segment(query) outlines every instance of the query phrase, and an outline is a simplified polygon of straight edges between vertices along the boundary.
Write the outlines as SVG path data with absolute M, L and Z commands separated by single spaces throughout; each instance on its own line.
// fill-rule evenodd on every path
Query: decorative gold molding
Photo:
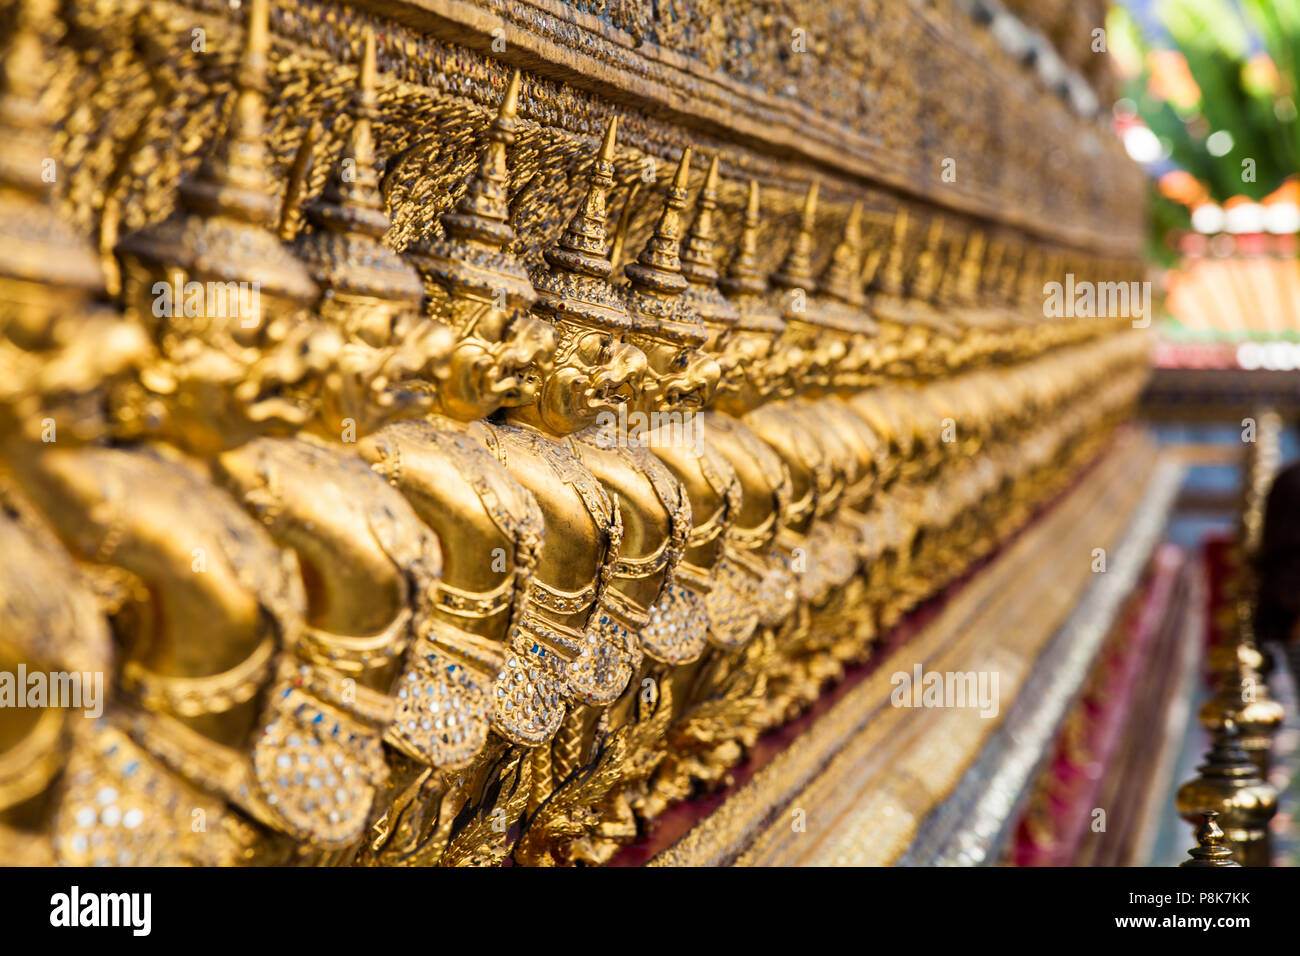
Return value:
M 923 819 L 951 790 L 1010 707 L 1037 654 L 1057 628 L 1090 576 L 1091 548 L 1112 545 L 1142 500 L 1151 449 L 1139 435 L 1128 434 L 1058 503 L 949 600 L 938 616 L 877 666 L 858 685 L 674 845 L 657 855 L 649 865 L 886 865 L 904 854 Z M 890 707 L 891 675 L 900 670 L 910 673 L 917 662 L 927 671 L 1000 669 L 1003 693 L 998 720 L 983 720 L 972 710 L 908 710 Z M 806 831 L 792 830 L 793 809 L 803 809 Z

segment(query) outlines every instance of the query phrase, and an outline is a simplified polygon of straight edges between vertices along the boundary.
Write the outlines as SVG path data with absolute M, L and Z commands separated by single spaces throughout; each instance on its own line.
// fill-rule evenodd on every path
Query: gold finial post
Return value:
M 799 229 L 784 262 L 770 280 L 776 286 L 791 289 L 800 288 L 810 292 L 815 283 L 812 261 L 814 246 L 814 234 L 819 192 L 819 183 L 813 180 L 805 196 Z
M 716 263 L 714 228 L 714 215 L 718 207 L 719 158 L 715 155 L 710 162 L 704 183 L 697 198 L 695 218 L 687 235 L 681 257 L 681 269 L 688 282 L 687 297 L 704 322 L 715 327 L 734 328 L 741 314 L 719 289 L 719 273 Z
M 883 265 L 872 278 L 872 287 L 888 295 L 902 295 L 906 277 L 904 263 L 910 223 L 908 208 L 900 206 L 895 216 L 887 254 Z
M 452 211 L 441 217 L 448 236 L 481 243 L 502 250 L 514 242 L 515 234 L 509 222 L 508 195 L 507 150 L 516 140 L 517 107 L 521 84 L 521 74 L 517 69 L 511 76 L 496 115 L 487 132 L 488 144 L 481 154 L 476 172 L 471 177 L 466 191 Z
M 269 0 L 252 0 L 248 8 L 243 49 L 234 79 L 234 105 L 225 134 L 219 137 L 213 150 L 195 177 L 180 185 L 180 200 L 189 210 L 202 214 L 220 214 L 268 228 L 276 224 L 277 211 L 267 164 L 264 130 L 269 47 Z
M 376 82 L 377 76 L 374 31 L 365 29 L 362 53 L 350 107 L 353 123 L 346 146 L 321 196 L 305 208 L 310 227 L 297 238 L 294 250 L 309 267 L 315 280 L 322 288 L 405 306 L 419 302 L 424 292 L 417 271 L 383 243 L 391 223 L 380 188 L 374 158 L 372 122 L 377 114 Z
M 367 25 L 364 31 L 362 60 L 359 68 L 356 88 L 354 92 L 354 102 L 356 110 L 355 124 L 350 139 L 351 153 L 360 160 L 363 156 L 367 162 L 373 162 L 372 120 L 376 102 L 375 89 L 377 72 L 375 40 L 373 29 Z
M 609 281 L 614 268 L 607 240 L 606 224 L 608 191 L 614 184 L 614 161 L 618 120 L 612 116 L 606 129 L 592 169 L 584 199 L 556 244 L 544 251 L 545 266 L 533 273 L 533 280 L 538 296 L 536 311 L 553 322 L 584 326 L 622 334 L 632 325 L 621 293 Z
M 14 14 L 14 22 L 0 61 L 0 128 L 5 132 L 5 149 L 0 152 L 0 184 L 9 185 L 22 192 L 35 197 L 44 197 L 49 189 L 41 175 L 43 158 L 50 155 L 48 126 L 40 109 L 40 78 L 43 72 L 44 53 L 39 30 L 42 19 L 48 15 L 36 3 L 27 0 L 18 4 Z
M 51 186 L 42 175 L 53 154 L 48 118 L 41 109 L 40 97 L 45 55 L 40 29 L 51 15 L 45 2 L 23 0 L 14 12 L 11 30 L 0 49 L 0 142 L 0 230 L 0 278 L 16 275 L 86 292 L 100 292 L 106 283 L 96 255 L 80 236 L 60 218 L 51 201 Z
M 1232 718 L 1227 718 L 1214 734 L 1211 748 L 1204 763 L 1198 767 L 1198 776 L 1180 787 L 1176 796 L 1177 809 L 1184 820 L 1199 825 L 1203 814 L 1213 811 L 1219 814 L 1226 837 L 1233 846 L 1235 858 L 1244 866 L 1268 866 L 1269 860 L 1268 825 L 1277 808 L 1277 791 L 1260 777 L 1258 769 L 1240 745 L 1238 728 Z
M 617 116 L 608 122 L 591 174 L 584 198 L 556 245 L 546 250 L 544 256 L 548 264 L 555 269 L 606 280 L 612 274 L 613 266 L 609 253 L 606 227 L 608 191 L 614 186 L 613 167 L 617 135 Z
M 375 41 L 372 29 L 365 28 L 362 57 L 351 102 L 353 124 L 343 154 L 320 199 L 308 209 L 308 215 L 318 227 L 367 236 L 375 240 L 382 240 L 390 225 L 380 188 L 375 163 L 372 123 L 377 114 Z
M 728 266 L 725 277 L 719 283 L 725 293 L 732 296 L 747 295 L 754 296 L 763 294 L 767 289 L 766 277 L 761 268 L 758 254 L 761 219 L 760 212 L 760 187 L 756 180 L 750 179 L 748 186 L 748 193 L 741 234 L 737 250 Z
M 1216 822 L 1220 814 L 1215 811 L 1209 811 L 1202 814 L 1203 822 L 1196 832 L 1197 846 L 1188 851 L 1191 858 L 1181 863 L 1180 867 L 1199 868 L 1240 867 L 1233 858 L 1232 851 L 1227 844 L 1224 832 Z
M 715 155 L 711 160 L 704 184 L 696 203 L 696 215 L 688 234 L 681 257 L 683 275 L 692 283 L 712 286 L 717 284 L 720 275 L 716 266 L 713 216 L 718 206 L 718 159 Z
M 974 305 L 978 303 L 986 245 L 984 233 L 980 230 L 973 230 L 968 237 L 959 266 L 955 291 L 957 299 L 961 304 Z
M 270 41 L 268 0 L 254 0 L 248 5 L 242 53 L 234 78 L 234 106 L 224 133 L 218 135 L 215 146 L 195 175 L 180 182 L 178 206 L 170 218 L 123 237 L 114 248 L 136 277 L 128 278 L 132 296 L 146 295 L 148 286 L 137 281 L 173 275 L 177 269 L 194 278 L 206 277 L 217 263 L 223 280 L 234 276 L 260 287 L 261 297 L 304 305 L 314 302 L 321 293 L 304 266 L 279 242 L 280 211 L 269 170 L 265 135 L 266 93 Z M 261 316 L 251 316 L 257 326 L 262 324 Z M 232 220 L 240 225 L 230 229 Z
M 941 250 L 944 241 L 945 223 L 941 216 L 936 216 L 931 220 L 924 244 L 918 254 L 912 269 L 911 294 L 915 298 L 928 302 L 942 291 L 946 292 L 950 280 L 956 278 L 949 262 L 944 262 Z
M 862 205 L 860 201 L 854 203 L 846 220 L 841 240 L 837 244 L 821 279 L 820 292 L 851 305 L 859 304 L 864 300 L 859 281 L 859 263 L 862 242 L 861 229 Z
M 297 148 L 287 176 L 286 190 L 280 208 L 278 233 L 282 241 L 288 242 L 293 239 L 299 228 L 300 212 L 300 202 L 307 187 L 314 164 L 313 150 L 322 133 L 322 127 L 319 119 L 313 119 L 304 134 Z
M 509 219 L 507 149 L 515 142 L 521 74 L 516 70 L 509 80 L 496 113 L 486 132 L 487 142 L 480 153 L 476 169 L 468 179 L 466 190 L 453 208 L 440 217 L 446 236 L 427 235 L 410 244 L 404 253 L 418 269 L 425 283 L 428 309 L 459 331 L 469 328 L 481 302 L 486 301 L 509 309 L 530 308 L 538 297 L 525 268 L 512 251 L 516 236 Z M 448 293 L 456 301 L 448 303 L 443 300 Z
M 657 225 L 635 262 L 628 265 L 625 270 L 629 281 L 635 288 L 671 295 L 684 291 L 688 283 L 682 272 L 680 254 L 681 220 L 687 201 L 687 189 L 692 151 L 689 146 L 684 149 Z
M 615 153 L 618 121 L 617 115 L 613 115 L 608 123 L 602 139 L 602 144 L 598 156 L 598 160 L 603 163 L 612 163 Z

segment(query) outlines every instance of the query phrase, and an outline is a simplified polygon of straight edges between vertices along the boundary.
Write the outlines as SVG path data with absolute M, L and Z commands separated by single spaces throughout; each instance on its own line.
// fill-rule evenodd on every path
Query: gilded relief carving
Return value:
M 1028 144 L 1056 138 L 1077 157 L 1100 132 L 1057 100 L 1037 112 L 1006 106 L 1024 91 L 953 11 L 875 0 L 847 8 L 798 3 L 560 4 L 551 20 L 508 0 L 482 3 L 509 25 L 504 53 L 412 6 L 383 20 L 367 6 L 284 0 L 55 3 L 12 0 L 3 7 L 0 199 L 0 665 L 102 674 L 105 706 L 92 720 L 50 701 L 33 711 L 0 709 L 0 859 L 8 862 L 374 865 L 603 864 L 651 827 L 668 806 L 722 784 L 759 738 L 804 711 L 908 612 L 999 546 L 1088 461 L 1130 409 L 1145 374 L 1145 339 L 1123 319 L 1043 318 L 1040 287 L 1055 274 L 1126 278 L 1140 231 L 1133 172 L 1107 144 L 1090 161 L 1055 164 Z M 946 144 L 962 144 L 954 188 L 937 176 Z M 188 819 L 199 810 L 217 839 L 192 839 Z

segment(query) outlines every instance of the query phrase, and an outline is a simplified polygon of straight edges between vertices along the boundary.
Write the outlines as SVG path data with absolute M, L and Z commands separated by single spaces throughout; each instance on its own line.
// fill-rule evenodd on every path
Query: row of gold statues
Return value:
M 98 258 L 60 219 L 41 174 L 50 147 L 39 101 L 42 2 L 24 0 L 7 43 L 0 94 L 0 590 L 0 671 L 107 674 L 103 714 L 57 703 L 0 709 L 0 858 L 7 862 L 400 865 L 605 863 L 670 804 L 723 781 L 760 734 L 795 716 L 907 612 L 989 554 L 1093 457 L 1132 405 L 1145 377 L 1145 338 L 1124 320 L 1042 317 L 1041 285 L 1064 261 L 1008 255 L 977 233 L 953 245 L 932 227 L 915 264 L 903 265 L 906 214 L 870 249 L 856 206 L 824 271 L 814 275 L 815 184 L 779 271 L 759 268 L 759 186 L 750 183 L 740 244 L 720 274 L 716 159 L 690 207 L 691 150 L 685 149 L 650 238 L 616 281 L 605 217 L 618 132 L 606 128 L 581 206 L 532 271 L 516 259 L 506 191 L 520 77 L 509 83 L 465 191 L 434 233 L 398 254 L 384 244 L 389 221 L 376 170 L 374 43 L 367 36 L 345 156 L 287 244 L 264 149 L 267 0 L 252 0 L 227 126 L 165 220 L 120 238 L 121 296 L 106 304 Z M 1069 263 L 1078 276 L 1113 275 L 1115 263 L 1078 256 Z

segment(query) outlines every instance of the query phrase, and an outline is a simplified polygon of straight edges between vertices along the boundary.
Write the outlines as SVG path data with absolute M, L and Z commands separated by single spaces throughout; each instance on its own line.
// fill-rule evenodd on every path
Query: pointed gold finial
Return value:
M 51 185 L 43 175 L 55 160 L 50 135 L 50 124 L 40 105 L 40 77 L 44 75 L 45 53 L 40 33 L 51 14 L 44 2 L 25 0 L 17 5 L 0 60 L 0 163 L 0 278 L 9 275 L 93 293 L 104 288 L 104 275 L 91 247 L 57 214 L 51 201 Z
M 962 304 L 971 305 L 977 304 L 980 296 L 980 288 L 986 245 L 984 233 L 980 230 L 973 230 L 968 237 L 963 254 L 957 267 L 957 275 L 955 291 L 956 300 Z
M 625 271 L 631 285 L 640 290 L 669 295 L 678 294 L 686 288 L 687 281 L 682 274 L 680 257 L 681 217 L 687 203 L 687 188 L 692 150 L 689 146 L 684 149 L 672 183 L 668 191 L 664 207 L 656 226 L 635 262 L 628 265 Z
M 251 0 L 248 31 L 245 53 L 247 58 L 256 58 L 259 70 L 265 71 L 265 58 L 269 50 L 269 0 Z
M 600 162 L 608 164 L 612 163 L 615 153 L 618 120 L 616 114 L 610 119 L 602 139 L 602 144 L 598 156 Z
M 693 147 L 687 146 L 684 150 L 674 177 L 672 188 L 675 190 L 684 191 L 688 188 L 690 165 L 693 151 Z
M 983 266 L 980 271 L 979 289 L 981 298 L 994 298 L 997 294 L 997 285 L 1008 250 L 1007 243 L 1003 238 L 995 236 L 989 242 L 987 253 Z
M 813 180 L 805 196 L 799 230 L 783 263 L 771 279 L 772 284 L 783 288 L 811 290 L 815 283 L 812 262 L 814 247 L 814 232 L 819 190 L 819 183 Z
M 377 114 L 375 47 L 373 30 L 367 27 L 364 34 L 362 59 L 350 105 L 353 123 L 344 152 L 319 201 L 308 207 L 307 215 L 318 227 L 367 235 L 373 239 L 382 239 L 390 224 L 379 187 L 378 175 L 375 168 L 372 124 Z
M 708 340 L 699 295 L 684 294 L 692 287 L 683 274 L 680 257 L 682 215 L 686 205 L 692 149 L 688 146 L 683 152 L 656 226 L 637 259 L 625 267 L 627 282 L 622 290 L 628 313 L 636 332 L 694 347 L 702 347 Z M 719 321 L 730 321 L 730 317 L 714 307 L 730 308 L 714 287 L 708 286 L 715 294 L 713 304 L 704 303 L 711 316 Z
M 606 204 L 609 190 L 614 186 L 614 161 L 618 119 L 612 116 L 605 131 L 592 171 L 584 199 L 557 243 L 544 251 L 545 265 L 533 273 L 533 281 L 538 297 L 535 311 L 553 322 L 581 326 L 621 334 L 631 328 L 631 322 L 621 294 L 609 281 L 613 268 L 608 247 L 606 228 Z
M 760 190 L 757 180 L 750 179 L 748 187 L 748 193 L 741 234 L 737 250 L 728 266 L 725 277 L 720 281 L 720 288 L 730 296 L 758 296 L 767 291 L 768 285 L 759 260 Z
M 515 142 L 521 75 L 517 69 L 511 76 L 495 116 L 487 129 L 487 143 L 480 154 L 478 164 L 455 208 L 441 216 L 446 238 L 427 236 L 410 244 L 404 252 L 423 276 L 430 309 L 461 332 L 469 326 L 478 314 L 478 306 L 464 303 L 487 301 L 508 309 L 528 309 L 538 296 L 523 266 L 511 250 L 516 235 L 509 221 L 507 149 Z M 449 292 L 459 301 L 449 305 L 442 300 Z
M 418 303 L 424 293 L 417 271 L 382 242 L 391 224 L 380 188 L 375 164 L 372 124 L 378 112 L 375 89 L 377 77 L 374 31 L 367 27 L 364 33 L 362 57 L 350 105 L 353 123 L 346 147 L 322 195 L 305 209 L 310 226 L 293 245 L 322 289 L 409 304 Z
M 681 268 L 688 281 L 695 284 L 714 286 L 718 283 L 719 273 L 716 266 L 713 217 L 718 205 L 718 159 L 715 155 L 711 160 L 704 184 L 696 202 L 696 215 L 688 234 L 681 257 Z
M 583 201 L 555 246 L 545 250 L 544 257 L 551 268 L 605 280 L 612 274 L 613 264 L 609 256 L 606 222 L 606 206 L 609 190 L 614 186 L 613 167 L 617 133 L 617 116 L 611 118 L 606 128 Z
M 930 301 L 936 298 L 951 276 L 955 276 L 955 271 L 948 270 L 942 252 L 945 240 L 945 224 L 942 216 L 934 216 L 931 221 L 925 241 L 912 268 L 911 296 L 922 301 Z
M 1200 824 L 1204 812 L 1215 811 L 1220 813 L 1227 838 L 1234 846 L 1237 860 L 1248 867 L 1268 865 L 1267 831 L 1269 822 L 1277 810 L 1277 791 L 1260 776 L 1258 768 L 1241 747 L 1239 729 L 1230 717 L 1213 734 L 1211 747 L 1204 762 L 1197 768 L 1198 776 L 1182 785 L 1176 793 L 1176 805 L 1183 820 Z
M 48 125 L 40 107 L 40 78 L 43 68 L 44 53 L 40 35 L 41 18 L 50 15 L 30 0 L 17 4 L 12 31 L 0 62 L 0 125 L 5 133 L 5 149 L 0 152 L 0 184 L 10 186 L 31 196 L 43 197 L 48 193 L 47 183 L 42 178 L 42 160 L 50 155 Z
M 39 83 L 44 54 L 40 33 L 41 24 L 52 14 L 47 0 L 19 0 L 14 5 L 12 31 L 8 39 L 5 58 L 0 61 L 0 97 L 17 99 L 31 104 L 38 100 L 41 90 Z
M 719 290 L 719 274 L 716 264 L 714 233 L 714 214 L 718 207 L 718 158 L 713 156 L 705 180 L 696 202 L 696 215 L 687 236 L 681 258 L 681 269 L 689 284 L 686 295 L 690 305 L 700 316 L 705 323 L 720 327 L 734 327 L 741 316 L 738 310 Z
M 290 242 L 299 231 L 301 214 L 300 203 L 309 182 L 314 165 L 313 151 L 322 134 L 322 124 L 316 117 L 309 125 L 298 145 L 287 175 L 286 190 L 281 203 L 278 233 L 282 241 Z
M 268 165 L 264 133 L 270 39 L 268 0 L 252 0 L 248 7 L 243 46 L 234 78 L 234 103 L 226 129 L 194 176 L 180 182 L 178 207 L 171 217 L 123 238 L 115 248 L 120 257 L 144 265 L 146 272 L 171 274 L 176 268 L 200 279 L 217 273 L 224 281 L 234 278 L 258 285 L 262 295 L 304 304 L 314 301 L 320 292 L 304 267 L 280 241 L 277 231 L 279 216 Z
M 189 210 L 198 214 L 228 216 L 258 226 L 267 226 L 275 222 L 277 212 L 268 168 L 264 134 L 269 40 L 269 0 L 252 0 L 248 8 L 244 45 L 234 78 L 234 104 L 227 128 L 195 176 L 183 182 L 179 189 L 180 202 Z
M 1029 247 L 1023 262 L 1021 271 L 1017 279 L 1017 296 L 1021 302 L 1028 303 L 1042 298 L 1042 288 L 1046 281 L 1062 281 L 1064 277 L 1056 274 L 1054 267 L 1047 251 L 1037 244 Z
M 996 282 L 997 292 L 1001 301 L 1007 305 L 1015 305 L 1017 301 L 1017 293 L 1020 274 L 1027 261 L 1028 253 L 1025 243 L 1008 241 L 1007 248 Z
M 859 264 L 862 241 L 861 230 L 862 204 L 855 201 L 846 220 L 841 240 L 837 244 L 821 278 L 820 291 L 829 296 L 850 305 L 859 305 L 865 300 L 859 281 Z
M 910 223 L 907 207 L 900 207 L 896 213 L 888 252 L 883 267 L 879 269 L 873 279 L 873 288 L 892 296 L 900 296 L 903 292 L 906 277 L 904 263 Z
M 863 256 L 859 272 L 859 280 L 864 291 L 873 288 L 876 276 L 885 260 L 889 245 L 883 241 L 887 230 L 881 228 L 878 222 L 873 221 L 865 232 L 863 242 Z
M 372 27 L 365 26 L 363 36 L 363 54 L 358 81 L 358 89 L 373 93 L 376 82 L 377 70 L 374 32 Z
M 759 184 L 752 178 L 748 185 L 748 192 L 738 247 L 718 285 L 739 313 L 735 324 L 738 328 L 777 335 L 784 329 L 785 323 L 767 299 L 768 285 L 759 257 L 759 235 L 761 223 Z
M 1227 844 L 1224 832 L 1216 821 L 1219 815 L 1218 811 L 1209 811 L 1202 814 L 1203 821 L 1196 831 L 1197 846 L 1188 851 L 1192 859 L 1181 862 L 1180 867 L 1199 868 L 1237 867 L 1241 865 L 1233 859 L 1232 850 Z
M 508 220 L 506 151 L 516 140 L 517 106 L 521 83 L 521 74 L 517 69 L 511 76 L 496 115 L 487 132 L 489 143 L 481 155 L 476 173 L 470 178 L 467 189 L 453 211 L 441 217 L 448 236 L 482 243 L 502 250 L 514 242 L 515 234 Z

